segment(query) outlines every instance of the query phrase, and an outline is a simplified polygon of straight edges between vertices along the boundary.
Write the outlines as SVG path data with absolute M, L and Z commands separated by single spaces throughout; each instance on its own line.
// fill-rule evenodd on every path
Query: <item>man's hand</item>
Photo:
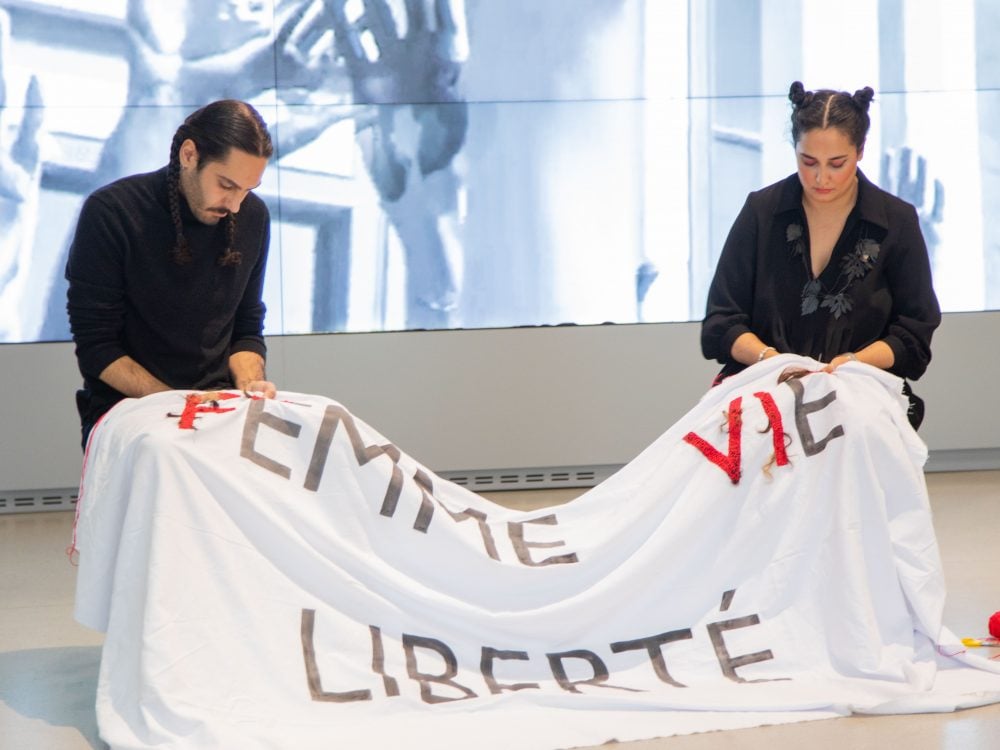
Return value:
M 122 356 L 110 364 L 100 373 L 98 378 L 127 397 L 140 398 L 153 393 L 171 390 L 170 386 L 155 378 L 151 373 L 129 356 Z
M 276 397 L 276 387 L 272 382 L 264 380 L 254 380 L 241 387 L 245 394 L 250 395 L 259 395 L 271 399 Z
M 230 370 L 236 388 L 248 394 L 258 394 L 268 398 L 274 398 L 276 394 L 276 386 L 266 379 L 264 368 L 264 359 L 257 353 L 246 351 L 240 351 L 231 355 L 229 361 Z

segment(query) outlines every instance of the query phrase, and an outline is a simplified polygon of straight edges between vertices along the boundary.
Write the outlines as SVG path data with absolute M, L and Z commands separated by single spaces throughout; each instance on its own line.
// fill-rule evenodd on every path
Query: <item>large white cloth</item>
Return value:
M 96 708 L 101 735 L 116 750 L 139 748 L 500 748 L 546 749 L 869 712 L 947 711 L 1000 700 L 998 665 L 963 651 L 941 623 L 944 584 L 922 469 L 927 449 L 906 422 L 900 379 L 857 363 L 780 384 L 777 377 L 789 364 L 817 368 L 812 360 L 787 355 L 764 361 L 710 391 L 693 410 L 614 476 L 567 505 L 527 512 L 506 509 L 431 473 L 333 400 L 284 392 L 274 401 L 233 398 L 194 415 L 194 429 L 181 429 L 184 393 L 172 392 L 120 403 L 96 428 L 89 447 L 79 509 L 76 619 L 106 633 Z

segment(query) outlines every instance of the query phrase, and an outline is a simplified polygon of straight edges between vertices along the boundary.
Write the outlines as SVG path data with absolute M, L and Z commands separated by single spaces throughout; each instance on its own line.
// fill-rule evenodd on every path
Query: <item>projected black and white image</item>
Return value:
M 79 207 L 87 193 L 117 178 L 163 167 L 173 132 L 187 114 L 211 100 L 229 97 L 251 101 L 268 121 L 277 150 L 258 192 L 273 214 L 272 245 L 265 294 L 268 334 L 651 322 L 699 320 L 722 241 L 747 194 L 795 171 L 788 127 L 787 85 L 798 78 L 810 88 L 876 89 L 872 130 L 861 167 L 869 178 L 917 206 L 932 258 L 937 293 L 945 311 L 1000 309 L 1000 226 L 989 220 L 989 207 L 999 202 L 1000 70 L 991 40 L 1000 30 L 1000 7 L 976 0 L 800 2 L 717 0 L 696 3 L 649 0 L 124 0 L 0 0 L 0 343 L 68 340 L 63 265 Z M 831 35 L 829 28 L 846 26 L 851 35 Z

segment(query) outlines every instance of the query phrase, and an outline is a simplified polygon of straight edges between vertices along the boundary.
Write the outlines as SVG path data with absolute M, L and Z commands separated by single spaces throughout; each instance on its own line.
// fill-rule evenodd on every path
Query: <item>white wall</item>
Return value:
M 618 464 L 627 462 L 697 401 L 717 369 L 699 356 L 697 323 L 302 336 L 270 339 L 270 375 L 282 388 L 334 397 L 406 451 L 436 471 Z M 71 344 L 0 345 L 0 490 L 25 490 L 74 487 L 78 481 L 81 453 L 73 395 L 79 381 Z M 1000 448 L 1000 389 L 993 384 L 1000 369 L 1000 312 L 948 314 L 934 340 L 934 363 L 915 389 L 927 400 L 928 414 L 921 433 L 932 451 Z

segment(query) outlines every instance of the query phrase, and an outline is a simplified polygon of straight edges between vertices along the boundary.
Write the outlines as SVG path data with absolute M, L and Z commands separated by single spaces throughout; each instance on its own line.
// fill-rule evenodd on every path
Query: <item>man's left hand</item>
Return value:
M 274 383 L 264 380 L 254 380 L 245 384 L 243 388 L 244 394 L 250 396 L 260 396 L 271 399 L 275 398 L 276 394 L 276 387 Z

